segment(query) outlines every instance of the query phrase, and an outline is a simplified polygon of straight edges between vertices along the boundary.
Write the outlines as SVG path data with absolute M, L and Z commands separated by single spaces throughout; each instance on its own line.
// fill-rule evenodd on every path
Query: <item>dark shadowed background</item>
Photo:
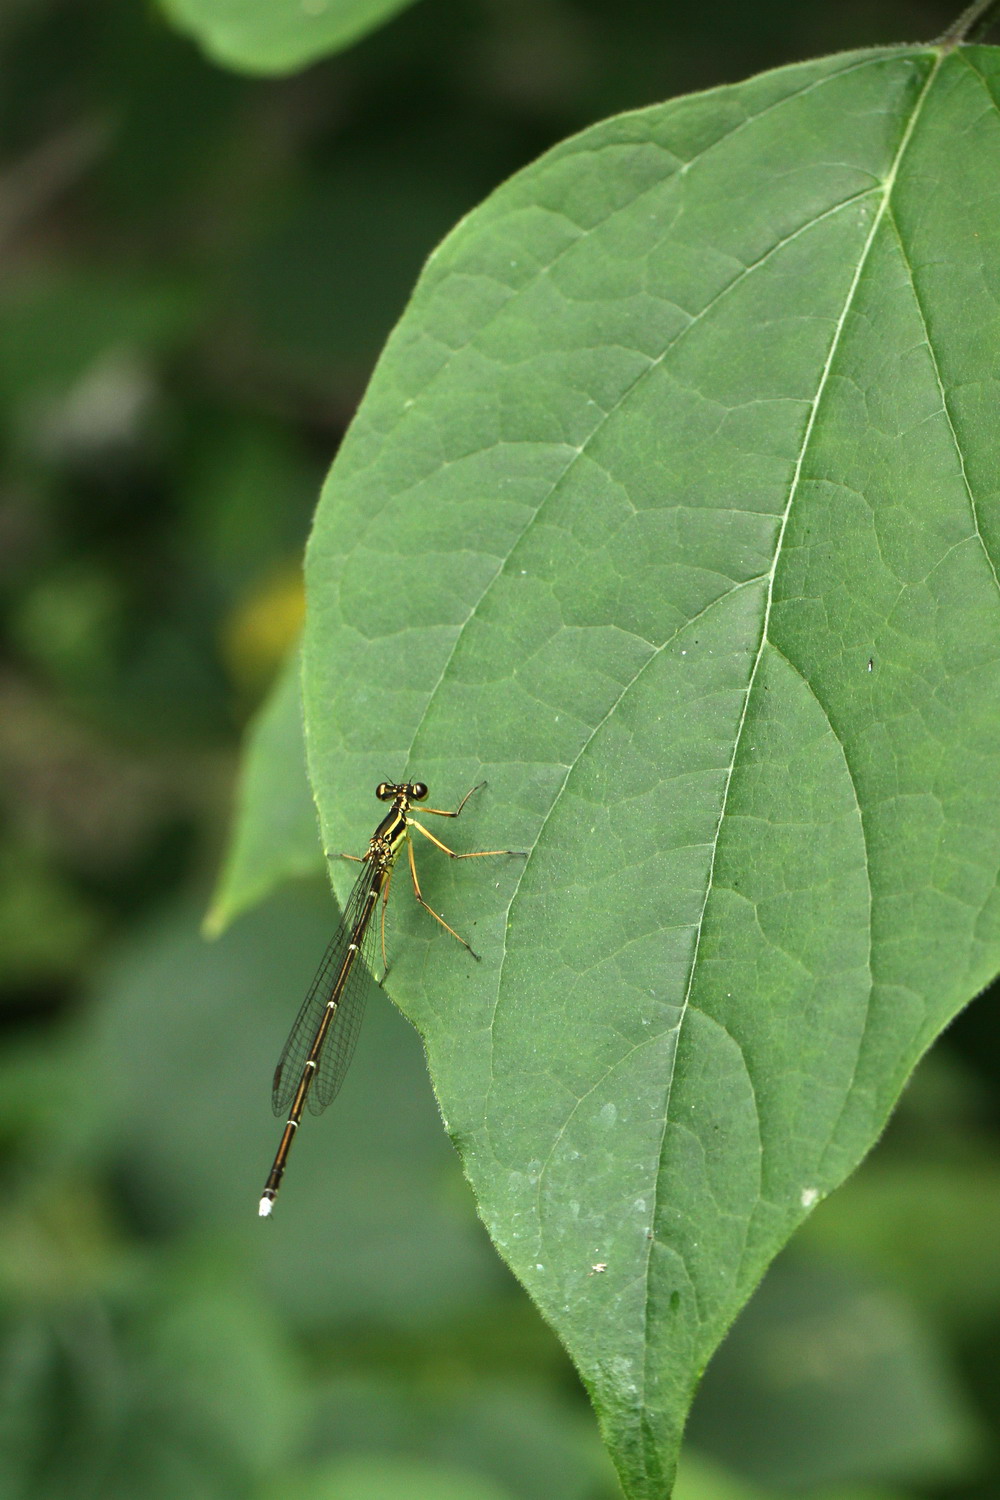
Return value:
M 255 1206 L 277 1137 L 268 1099 L 272 1064 L 335 918 L 321 879 L 287 888 L 210 944 L 199 933 L 226 835 L 240 735 L 296 636 L 301 614 L 300 558 L 319 484 L 425 256 L 459 216 L 552 143 L 605 115 L 832 50 L 935 37 L 961 4 L 846 0 L 727 0 L 703 6 L 640 0 L 424 0 L 346 54 L 282 82 L 243 79 L 212 66 L 140 0 L 5 0 L 0 9 L 0 616 L 0 1500 L 217 1500 L 613 1500 L 618 1490 L 572 1367 L 491 1249 L 436 1113 L 417 1037 L 386 1000 L 374 1006 L 337 1109 L 304 1130 L 274 1223 L 260 1225 Z M 789 1492 L 840 1500 L 985 1500 L 1000 1493 L 1000 1051 L 993 993 L 963 1016 L 916 1077 L 883 1144 L 779 1261 L 712 1366 L 695 1409 L 682 1500 L 758 1500 Z

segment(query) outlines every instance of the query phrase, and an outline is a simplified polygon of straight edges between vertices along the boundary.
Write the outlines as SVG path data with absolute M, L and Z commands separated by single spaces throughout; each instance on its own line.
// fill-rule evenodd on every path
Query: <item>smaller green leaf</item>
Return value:
M 348 46 L 410 4 L 413 0 L 161 0 L 164 11 L 178 28 L 193 37 L 213 60 L 234 70 L 268 75 L 290 73 Z
M 228 854 L 204 925 L 206 936 L 218 936 L 237 915 L 260 902 L 286 880 L 314 875 L 325 868 L 315 810 L 306 774 L 299 685 L 298 650 L 291 652 L 268 698 L 247 732 L 234 822 Z

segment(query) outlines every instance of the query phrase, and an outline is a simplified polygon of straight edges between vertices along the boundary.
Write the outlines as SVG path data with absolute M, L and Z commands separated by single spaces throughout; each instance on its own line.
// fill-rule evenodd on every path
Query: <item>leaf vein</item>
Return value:
M 914 305 L 918 314 L 951 438 L 960 469 L 963 486 L 967 494 L 974 530 L 992 575 L 994 585 L 1000 593 L 1000 582 L 996 566 L 987 546 L 980 526 L 979 509 L 968 474 L 964 450 L 959 439 L 936 352 L 932 341 L 925 308 L 918 288 L 914 269 L 910 261 L 899 225 L 890 207 L 888 215 L 912 291 Z
M 423 713 L 411 738 L 409 759 L 414 757 L 420 730 L 427 722 L 430 709 L 454 659 L 466 629 L 508 566 L 513 564 L 519 547 L 547 504 L 558 494 L 564 481 L 611 419 L 644 380 L 663 363 L 686 335 L 704 319 L 721 300 L 788 244 L 820 223 L 863 198 L 870 196 L 878 189 L 867 188 L 842 200 L 807 220 L 767 249 L 758 259 L 742 269 L 714 295 L 666 345 L 662 351 L 625 387 L 617 399 L 601 417 L 580 447 L 575 449 L 559 475 L 553 480 L 546 494 L 530 514 L 523 528 L 492 576 L 486 583 L 462 623 L 457 627 L 451 647 L 445 656 L 436 682 L 428 692 Z M 579 760 L 589 740 L 582 745 L 575 758 Z M 397 498 L 406 493 L 405 489 L 397 493 Z M 423 481 L 416 479 L 410 488 Z

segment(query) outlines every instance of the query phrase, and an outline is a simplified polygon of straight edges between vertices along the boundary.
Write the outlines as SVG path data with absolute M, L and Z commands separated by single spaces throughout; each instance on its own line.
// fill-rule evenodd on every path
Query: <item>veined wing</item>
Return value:
M 275 1115 L 285 1114 L 298 1088 L 306 1061 L 317 1036 L 361 918 L 370 905 L 370 916 L 326 1034 L 308 1099 L 312 1111 L 319 1114 L 336 1096 L 350 1063 L 362 1021 L 369 989 L 378 983 L 373 976 L 374 958 L 377 945 L 379 869 L 367 861 L 355 884 L 334 937 L 326 951 L 289 1034 L 274 1073 L 272 1102 Z

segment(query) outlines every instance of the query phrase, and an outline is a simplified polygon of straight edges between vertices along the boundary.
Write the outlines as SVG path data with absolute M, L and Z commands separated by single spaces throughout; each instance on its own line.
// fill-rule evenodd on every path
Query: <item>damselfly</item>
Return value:
M 352 1057 L 370 987 L 375 984 L 376 924 L 380 928 L 383 971 L 387 968 L 385 941 L 385 912 L 395 862 L 406 844 L 415 899 L 478 961 L 480 955 L 425 901 L 420 888 L 409 830 L 415 829 L 452 858 L 459 859 L 515 854 L 520 851 L 496 850 L 459 853 L 447 847 L 410 814 L 411 803 L 425 801 L 429 791 L 424 783 L 382 783 L 376 789 L 376 798 L 394 805 L 374 832 L 364 857 L 346 856 L 363 865 L 335 935 L 328 948 L 289 1035 L 273 1076 L 272 1102 L 275 1114 L 288 1113 L 284 1131 L 258 1208 L 261 1216 L 269 1216 L 283 1177 L 290 1149 L 307 1101 L 314 1114 L 326 1108 L 338 1093 Z M 424 807 L 423 812 L 454 819 L 482 783 L 468 792 L 454 812 Z M 380 899 L 382 904 L 379 924 L 374 920 Z

